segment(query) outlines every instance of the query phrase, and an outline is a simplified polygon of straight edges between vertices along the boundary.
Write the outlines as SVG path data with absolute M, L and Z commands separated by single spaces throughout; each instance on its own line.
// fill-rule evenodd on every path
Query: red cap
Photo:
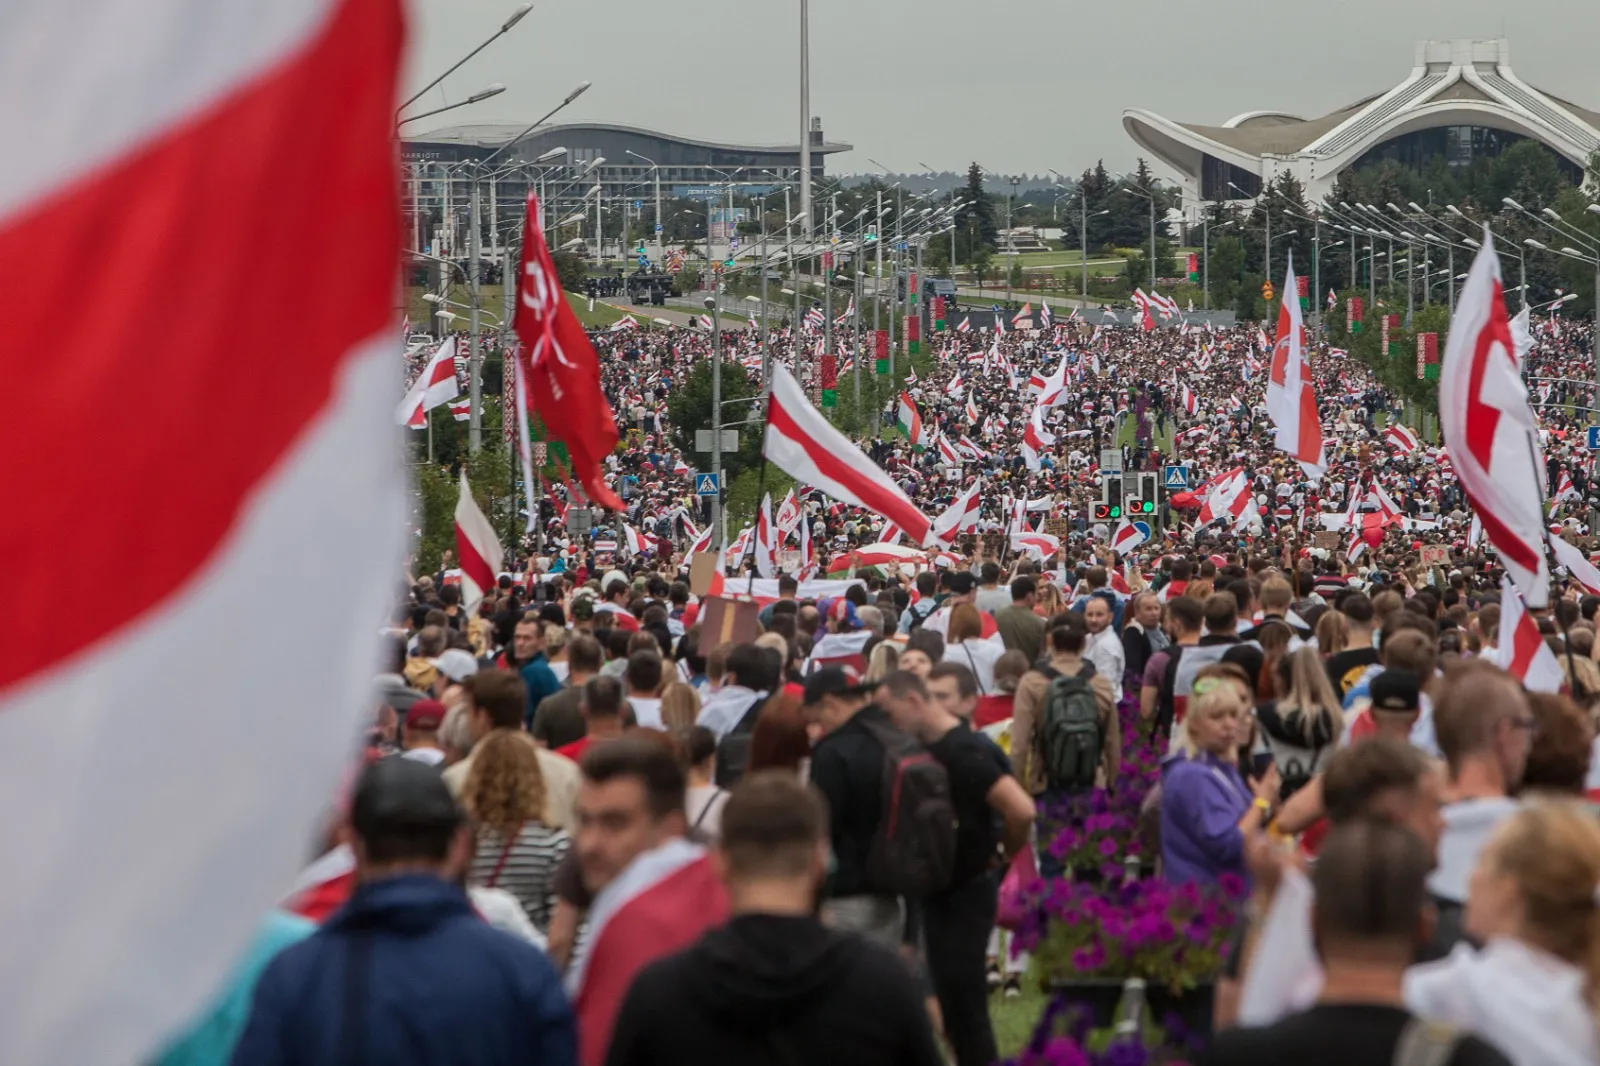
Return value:
M 431 699 L 424 699 L 416 702 L 406 711 L 405 722 L 407 729 L 433 731 L 439 728 L 447 712 L 442 703 Z

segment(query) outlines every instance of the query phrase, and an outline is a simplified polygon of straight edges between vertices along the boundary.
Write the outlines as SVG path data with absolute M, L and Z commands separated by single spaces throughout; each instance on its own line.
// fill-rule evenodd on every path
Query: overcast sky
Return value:
M 1176 120 L 1217 124 L 1242 111 L 1271 108 L 1313 117 L 1395 84 L 1410 71 L 1417 40 L 1509 36 L 1513 67 L 1528 84 L 1600 111 L 1600 3 L 1595 0 L 1276 0 L 1145 0 L 1097 3 L 1057 0 L 810 0 L 812 113 L 822 118 L 828 139 L 853 144 L 856 150 L 829 160 L 830 173 L 870 172 L 869 155 L 895 171 L 963 168 L 973 159 L 995 171 L 1040 173 L 1050 167 L 1073 175 L 1102 157 L 1113 171 L 1130 167 L 1136 150 L 1120 124 L 1124 107 L 1143 107 Z M 559 120 L 624 123 L 684 136 L 743 143 L 796 143 L 798 125 L 798 0 L 590 0 L 584 3 L 539 0 L 521 23 L 429 94 L 425 103 L 453 102 L 493 81 L 508 86 L 500 97 L 409 127 L 413 133 L 445 121 L 533 121 L 583 79 L 594 84 Z M 413 0 L 409 86 L 419 88 L 494 31 L 518 0 Z

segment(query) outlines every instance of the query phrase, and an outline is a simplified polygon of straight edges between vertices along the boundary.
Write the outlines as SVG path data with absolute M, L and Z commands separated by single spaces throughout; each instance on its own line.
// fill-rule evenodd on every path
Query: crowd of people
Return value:
M 942 333 L 904 385 L 928 435 L 915 444 L 892 431 L 862 445 L 929 516 L 979 486 L 977 509 L 937 551 L 867 567 L 851 551 L 889 541 L 882 518 L 797 486 L 794 519 L 836 564 L 763 582 L 750 612 L 691 593 L 686 549 L 705 522 L 665 416 L 665 399 L 712 350 L 705 331 L 671 328 L 596 334 L 603 382 L 624 437 L 609 470 L 646 550 L 605 553 L 552 517 L 541 552 L 520 544 L 494 589 L 468 605 L 451 557 L 410 572 L 389 624 L 364 757 L 298 884 L 289 885 L 227 993 L 163 1061 L 629 1064 L 688 1062 L 989 1064 L 999 1057 L 989 1009 L 1027 980 L 1027 960 L 999 929 L 1001 875 L 1032 855 L 1044 880 L 1075 876 L 1050 849 L 1045 813 L 1094 790 L 1115 794 L 1136 748 L 1160 753 L 1159 783 L 1139 801 L 1158 876 L 1175 885 L 1244 883 L 1238 935 L 1220 972 L 1205 1064 L 1419 1062 L 1464 1066 L 1577 1066 L 1600 1061 L 1600 756 L 1599 596 L 1565 573 L 1536 625 L 1561 664 L 1561 692 L 1528 692 L 1506 670 L 1499 570 L 1439 447 L 1387 432 L 1400 407 L 1359 361 L 1316 341 L 1311 360 L 1328 442 L 1328 471 L 1315 481 L 1274 448 L 1261 398 L 1267 353 L 1257 327 L 1130 329 L 1061 319 L 1045 330 Z M 1559 380 L 1592 378 L 1594 336 L 1585 324 L 1536 320 L 1524 367 L 1545 422 L 1554 527 L 1586 556 L 1593 544 L 1579 393 Z M 1184 466 L 1191 487 L 1241 469 L 1251 505 L 1218 521 L 1170 498 L 1141 544 L 1113 552 L 1114 523 L 1096 520 L 1103 450 L 1119 449 L 1129 471 Z M 756 333 L 729 330 L 723 347 L 754 380 L 762 373 Z M 1045 447 L 1022 437 L 1053 374 Z M 791 366 L 813 337 L 772 337 L 772 358 Z M 737 592 L 752 561 L 726 549 L 720 562 Z

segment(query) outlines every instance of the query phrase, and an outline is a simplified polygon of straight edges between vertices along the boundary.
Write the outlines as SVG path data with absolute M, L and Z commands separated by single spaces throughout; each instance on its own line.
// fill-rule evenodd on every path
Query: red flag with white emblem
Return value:
M 1460 295 L 1442 363 L 1439 386 L 1440 420 L 1451 463 L 1488 537 L 1527 603 L 1537 609 L 1549 602 L 1543 507 L 1546 471 L 1537 426 L 1517 364 L 1493 237 L 1486 231 Z
M 601 462 L 615 447 L 619 438 L 611 409 L 601 389 L 597 354 L 564 295 L 540 226 L 537 196 L 529 193 L 523 237 L 522 265 L 514 327 L 521 344 L 518 369 L 526 372 L 531 409 L 541 417 L 549 437 L 566 443 L 574 478 L 593 502 L 616 511 L 624 506 L 604 480 Z

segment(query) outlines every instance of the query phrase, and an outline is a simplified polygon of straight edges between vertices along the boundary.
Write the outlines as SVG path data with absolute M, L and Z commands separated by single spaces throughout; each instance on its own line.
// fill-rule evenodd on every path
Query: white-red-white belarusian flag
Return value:
M 1125 553 L 1134 549 L 1147 540 L 1147 535 L 1137 528 L 1127 518 L 1123 518 L 1111 537 L 1111 548 L 1120 553 Z
M 1385 442 L 1402 454 L 1409 454 L 1420 448 L 1420 441 L 1415 432 L 1403 425 L 1396 423 L 1390 425 L 1386 430 L 1384 436 Z
M 1548 601 L 1548 572 L 1542 504 L 1547 469 L 1540 448 L 1538 428 L 1518 368 L 1492 236 L 1486 231 L 1458 300 L 1442 363 L 1439 386 L 1440 421 L 1450 461 L 1490 541 L 1528 604 L 1541 609 Z
M 12 564 L 7 590 L 16 603 L 94 605 L 14 628 L 0 667 L 0 836 L 0 1064 L 145 1063 L 214 996 L 303 861 L 307 842 L 349 769 L 350 741 L 368 710 L 377 631 L 403 545 L 406 497 L 395 418 L 394 290 L 400 241 L 393 122 L 402 19 L 395 0 L 25 0 L 0 7 L 0 95 L 7 156 L 0 173 L 0 279 L 6 291 L 74 310 L 68 327 L 45 315 L 13 318 L 0 357 L 10 381 L 33 380 L 41 351 L 69 403 L 13 405 L 5 439 L 49 442 L 47 459 L 0 463 L 0 546 Z M 296 336 L 286 348 L 276 324 L 293 306 Z M 115 579 L 80 559 L 119 559 Z M 227 692 L 227 714 L 207 694 Z
M 459 401 L 451 401 L 448 405 L 451 414 L 454 420 L 460 422 L 469 421 L 471 416 L 470 409 L 470 399 Z
M 892 479 L 807 401 L 800 386 L 784 367 L 774 365 L 763 454 L 786 473 L 837 501 L 866 508 L 895 522 L 919 545 L 929 542 L 931 522 Z
M 1042 303 L 1040 315 L 1041 328 L 1049 330 L 1051 328 L 1053 320 L 1052 312 L 1048 304 L 1048 300 L 1046 298 Z
M 1189 385 L 1185 383 L 1181 385 L 1181 396 L 1183 408 L 1186 414 L 1192 416 L 1197 413 L 1198 408 L 1196 395 Z
M 624 535 L 622 545 L 630 556 L 638 556 L 650 551 L 653 546 L 653 539 L 642 534 L 632 525 L 625 522 L 623 526 Z
M 444 341 L 408 391 L 396 411 L 396 422 L 411 428 L 423 428 L 427 425 L 426 412 L 459 396 L 459 386 L 455 371 L 455 337 L 450 337 Z
M 973 484 L 956 498 L 949 507 L 933 520 L 933 531 L 942 543 L 948 544 L 953 542 L 957 534 L 971 527 L 975 527 L 981 507 L 982 497 L 981 493 L 982 483 L 976 479 Z
M 457 555 L 462 573 L 462 608 L 470 615 L 487 592 L 495 586 L 503 557 L 502 548 L 495 530 L 472 496 L 464 468 L 460 476 L 460 490 L 454 516 Z
M 1266 406 L 1276 428 L 1276 446 L 1297 460 L 1309 477 L 1320 477 L 1326 468 L 1322 427 L 1306 350 L 1306 337 L 1301 316 L 1291 253 L 1280 308 L 1277 337 L 1273 348 L 1266 393 Z
M 776 578 L 778 569 L 777 556 L 778 535 L 774 528 L 770 493 L 763 496 L 757 518 L 755 548 L 755 561 L 757 572 L 761 578 Z
M 1022 438 L 1021 450 L 1027 470 L 1036 472 L 1042 469 L 1040 454 L 1056 444 L 1056 437 L 1043 426 L 1043 406 L 1034 406 Z
M 1489 659 L 1516 678 L 1531 692 L 1559 692 L 1564 680 L 1564 674 L 1554 653 L 1546 643 L 1531 615 L 1527 611 L 1523 598 L 1509 575 L 1502 579 L 1502 600 L 1497 645 Z
M 1013 316 L 1011 321 L 1013 328 L 1018 329 L 1026 328 L 1030 323 L 1032 311 L 1030 302 L 1025 302 L 1021 309 Z
M 914 400 L 906 393 L 902 393 L 898 402 L 897 413 L 898 424 L 914 447 L 924 447 L 926 443 L 922 418 Z
M 1553 535 L 1549 542 L 1559 564 L 1566 569 L 1571 577 L 1582 585 L 1586 592 L 1593 595 L 1600 595 L 1600 572 L 1582 551 L 1559 537 Z

